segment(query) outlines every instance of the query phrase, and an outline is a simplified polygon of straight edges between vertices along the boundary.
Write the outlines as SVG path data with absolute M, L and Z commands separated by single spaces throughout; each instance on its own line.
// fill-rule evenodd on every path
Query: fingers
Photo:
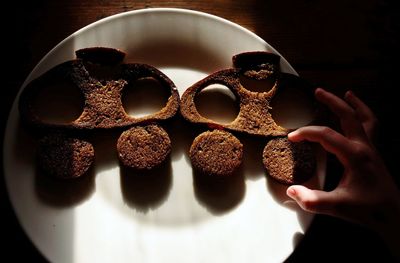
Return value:
M 344 164 L 347 164 L 351 158 L 352 153 L 353 151 L 352 142 L 341 134 L 327 127 L 319 126 L 305 126 L 307 127 L 302 127 L 288 134 L 288 138 L 290 141 L 297 142 L 305 140 L 320 143 L 324 149 L 331 153 L 335 154 L 339 160 Z
M 377 121 L 376 117 L 369 107 L 356 96 L 353 92 L 349 91 L 345 93 L 345 99 L 351 106 L 356 112 L 360 120 L 361 121 L 366 134 L 370 140 L 371 141 L 373 141 L 375 134 L 377 126 Z
M 318 88 L 315 92 L 315 95 L 318 100 L 328 106 L 334 114 L 338 116 L 340 120 L 342 129 L 346 137 L 353 139 L 361 140 L 362 141 L 367 139 L 365 132 L 360 120 L 358 119 L 357 112 L 347 103 L 343 100 L 333 94 L 322 89 Z
M 323 214 L 328 214 L 332 215 L 335 214 L 335 204 L 338 198 L 337 194 L 333 191 L 334 192 L 328 192 L 317 190 L 312 190 L 304 186 L 300 185 L 293 185 L 288 188 L 286 193 L 289 197 L 295 200 L 302 209 L 309 212 Z

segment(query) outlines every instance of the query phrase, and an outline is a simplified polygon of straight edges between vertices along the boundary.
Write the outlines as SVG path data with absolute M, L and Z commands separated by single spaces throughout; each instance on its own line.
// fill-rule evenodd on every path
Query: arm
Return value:
M 344 173 L 337 187 L 331 192 L 312 190 L 300 185 L 290 186 L 287 190 L 288 196 L 294 199 L 304 210 L 315 213 L 325 214 L 337 217 L 366 226 L 375 231 L 383 238 L 396 257 L 400 259 L 399 245 L 400 241 L 400 193 L 394 181 L 373 144 L 373 138 L 376 125 L 376 118 L 370 109 L 358 98 L 351 92 L 346 92 L 345 101 L 322 89 L 317 89 L 315 95 L 318 100 L 327 105 L 334 114 L 339 118 L 343 134 L 324 126 L 311 126 L 303 127 L 289 134 L 289 140 L 296 141 L 306 140 L 320 143 L 327 151 L 335 154 L 344 167 Z

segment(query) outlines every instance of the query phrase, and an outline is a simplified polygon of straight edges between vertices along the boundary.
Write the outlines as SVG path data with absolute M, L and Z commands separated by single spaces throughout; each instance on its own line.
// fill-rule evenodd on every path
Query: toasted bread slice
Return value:
M 139 124 L 157 121 L 162 121 L 170 118 L 175 115 L 179 107 L 179 95 L 177 89 L 172 81 L 164 74 L 156 68 L 146 64 L 133 63 L 121 64 L 122 59 L 124 54 L 120 51 L 109 48 L 98 48 L 88 48 L 76 51 L 78 58 L 58 65 L 51 69 L 41 76 L 29 83 L 23 90 L 19 99 L 19 110 L 21 118 L 25 124 L 34 129 L 83 130 L 125 128 Z M 37 95 L 43 87 L 58 82 L 67 82 L 78 87 L 84 99 L 83 111 L 77 119 L 66 123 L 48 123 L 35 113 L 34 102 Z M 160 83 L 160 85 L 169 91 L 170 95 L 165 106 L 159 111 L 144 117 L 136 118 L 128 115 L 124 109 L 121 98 L 123 89 L 128 89 L 135 88 L 131 83 L 142 78 L 153 78 Z M 54 85 L 55 90 L 58 85 Z
M 299 77 L 292 74 L 284 73 L 280 73 L 279 61 L 280 57 L 274 54 L 266 52 L 245 52 L 237 55 L 233 57 L 234 68 L 226 69 L 215 72 L 189 87 L 181 97 L 180 108 L 181 113 L 186 120 L 193 123 L 207 126 L 211 128 L 215 128 L 224 129 L 236 132 L 242 132 L 253 135 L 268 136 L 285 136 L 290 130 L 277 124 L 273 118 L 270 111 L 272 101 L 277 92 L 289 85 L 303 89 L 308 93 L 312 93 L 314 87 L 305 84 L 304 80 Z M 236 97 L 240 106 L 239 113 L 236 118 L 230 123 L 224 124 L 218 123 L 201 115 L 198 111 L 195 104 L 195 97 L 201 90 L 213 84 L 220 84 L 226 86 Z M 240 79 L 244 76 L 255 81 L 271 80 L 273 86 L 265 92 L 254 92 L 244 86 Z

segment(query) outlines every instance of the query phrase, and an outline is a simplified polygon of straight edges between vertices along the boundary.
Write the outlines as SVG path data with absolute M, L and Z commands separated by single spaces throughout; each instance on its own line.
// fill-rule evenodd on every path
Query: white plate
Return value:
M 178 138 L 187 132 L 179 127 L 174 127 L 173 145 L 170 173 L 162 179 L 151 183 L 136 180 L 130 181 L 121 176 L 113 145 L 101 138 L 95 146 L 97 156 L 94 175 L 77 182 L 57 184 L 36 176 L 34 162 L 35 141 L 19 126 L 17 106 L 14 102 L 7 125 L 4 147 L 5 178 L 12 204 L 24 230 L 44 256 L 52 262 L 271 262 L 280 262 L 289 256 L 309 225 L 313 216 L 302 211 L 285 196 L 286 187 L 276 183 L 266 177 L 261 164 L 261 156 L 255 156 L 253 160 L 245 160 L 242 179 L 232 181 L 226 186 L 220 184 L 221 189 L 210 189 L 195 180 L 186 153 L 186 145 L 179 142 Z M 47 54 L 29 75 L 25 84 L 56 64 L 73 58 L 76 49 L 92 46 L 106 46 L 119 48 L 127 52 L 127 61 L 148 63 L 159 68 L 175 82 L 181 94 L 190 85 L 216 70 L 230 67 L 232 55 L 245 51 L 258 50 L 277 51 L 255 34 L 231 22 L 215 16 L 190 10 L 157 8 L 133 11 L 112 16 L 91 24 L 68 37 Z M 320 164 L 312 184 L 321 185 L 325 166 Z M 281 67 L 284 72 L 296 73 L 286 60 L 281 59 Z M 262 149 L 263 145 L 253 145 L 246 146 Z M 144 194 L 143 189 L 151 192 Z

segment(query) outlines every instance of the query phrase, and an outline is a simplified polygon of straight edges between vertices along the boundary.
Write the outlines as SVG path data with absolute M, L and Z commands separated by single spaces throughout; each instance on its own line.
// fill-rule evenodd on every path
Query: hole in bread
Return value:
M 123 106 L 127 114 L 136 118 L 143 117 L 159 112 L 167 103 L 169 97 L 171 93 L 168 89 L 162 86 L 160 82 L 155 79 L 151 77 L 146 78 L 141 78 L 131 83 L 125 87 L 122 93 L 122 100 Z
M 234 121 L 239 113 L 239 105 L 238 101 L 236 97 L 230 89 L 223 85 L 217 84 L 213 84 L 208 86 L 203 89 L 196 95 L 195 100 L 195 105 L 198 111 L 202 116 L 218 123 L 225 124 L 232 123 L 230 122 Z
M 275 84 L 276 80 L 276 78 L 272 76 L 266 79 L 258 80 L 248 77 L 242 74 L 240 74 L 239 79 L 242 86 L 247 90 L 254 92 L 267 92 L 271 90 Z
M 270 111 L 273 119 L 278 125 L 288 129 L 295 129 L 306 125 L 312 122 L 314 115 L 314 107 L 312 98 L 310 94 L 303 90 L 299 89 L 295 87 L 287 87 L 279 90 L 279 91 L 273 98 L 270 105 L 272 108 Z
M 50 80 L 43 83 L 40 89 L 33 100 L 32 107 L 33 107 L 33 111 L 43 122 L 51 124 L 65 124 L 74 121 L 79 117 L 83 110 L 84 98 L 82 93 L 77 86 L 70 82 L 55 80 Z

